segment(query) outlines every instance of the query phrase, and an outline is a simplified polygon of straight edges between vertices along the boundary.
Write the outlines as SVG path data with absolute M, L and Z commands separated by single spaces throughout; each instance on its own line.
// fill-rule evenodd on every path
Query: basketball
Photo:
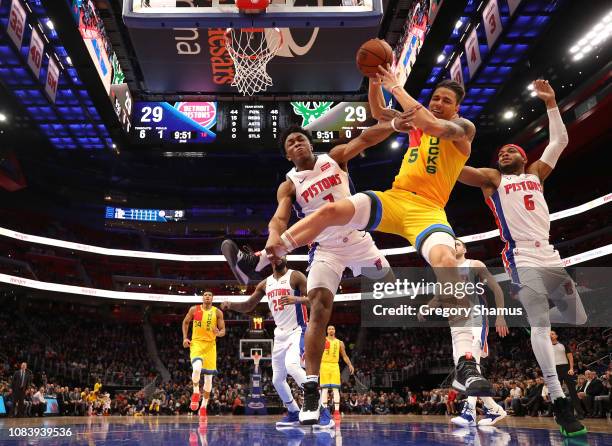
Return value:
M 357 67 L 364 76 L 371 77 L 377 73 L 377 66 L 382 65 L 393 64 L 393 52 L 391 47 L 386 41 L 379 39 L 370 39 L 361 46 L 357 52 L 356 59 Z

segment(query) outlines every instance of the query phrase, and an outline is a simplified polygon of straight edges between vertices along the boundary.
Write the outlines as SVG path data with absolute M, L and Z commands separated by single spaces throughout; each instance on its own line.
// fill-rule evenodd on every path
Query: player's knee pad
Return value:
M 438 231 L 439 232 L 434 232 L 427 237 L 421 246 L 420 253 L 431 266 L 430 253 L 435 246 L 440 245 L 448 246 L 454 253 L 455 249 L 455 241 L 454 237 L 450 234 L 446 232 Z
M 371 198 L 367 195 L 363 193 L 358 193 L 347 198 L 353 205 L 355 209 L 354 215 L 348 223 L 349 227 L 359 230 L 364 230 L 367 226 L 370 219 L 372 205 L 371 202 Z
M 339 389 L 335 388 L 332 389 L 333 395 L 333 399 L 334 403 L 339 403 L 340 401 L 340 394 Z
M 213 376 L 208 374 L 204 376 L 204 386 L 203 388 L 205 392 L 210 392 L 212 389 L 212 384 Z
M 201 374 L 202 366 L 202 362 L 201 360 L 197 360 L 192 363 L 193 370 L 192 375 L 192 381 L 194 382 L 198 382 L 199 384 Z

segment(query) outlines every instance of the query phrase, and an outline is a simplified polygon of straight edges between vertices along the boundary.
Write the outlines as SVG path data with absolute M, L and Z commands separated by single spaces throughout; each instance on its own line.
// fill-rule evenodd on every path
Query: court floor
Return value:
M 0 445 L 7 445 L 145 445 L 232 446 L 244 445 L 255 446 L 355 446 L 434 445 L 465 445 L 486 446 L 527 445 L 531 446 L 550 445 L 602 446 L 612 444 L 612 421 L 608 419 L 586 420 L 589 435 L 572 439 L 563 439 L 551 418 L 509 418 L 500 422 L 498 426 L 483 428 L 457 428 L 449 424 L 449 417 L 437 416 L 345 416 L 340 425 L 329 431 L 315 432 L 309 427 L 280 431 L 275 428 L 276 417 L 246 416 L 209 417 L 206 422 L 191 416 L 167 416 L 138 418 L 137 417 L 72 417 L 16 419 L 0 419 Z

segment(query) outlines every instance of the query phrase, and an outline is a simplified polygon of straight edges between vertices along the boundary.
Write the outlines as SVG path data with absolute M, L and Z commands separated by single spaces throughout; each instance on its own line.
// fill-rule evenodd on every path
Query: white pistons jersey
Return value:
M 317 155 L 315 167 L 311 170 L 298 171 L 294 168 L 286 175 L 294 184 L 296 191 L 296 200 L 294 206 L 299 218 L 303 218 L 312 213 L 326 204 L 352 196 L 348 173 L 341 168 L 328 154 Z M 315 241 L 320 243 L 338 237 L 338 227 L 329 227 L 319 234 Z M 343 232 L 344 236 L 352 230 L 347 229 Z
M 290 280 L 293 270 L 288 269 L 286 273 L 277 280 L 271 274 L 266 280 L 266 287 L 265 291 L 269 307 L 277 327 L 284 331 L 292 330 L 298 327 L 305 328 L 308 320 L 307 309 L 304 304 L 299 304 L 284 306 L 279 302 L 283 296 L 300 296 L 299 290 L 291 288 Z
M 539 177 L 533 174 L 507 175 L 502 174 L 499 186 L 493 195 L 486 200 L 494 215 L 502 240 L 512 245 L 517 241 L 538 241 L 549 242 L 550 218 L 548 207 L 544 197 L 543 190 Z

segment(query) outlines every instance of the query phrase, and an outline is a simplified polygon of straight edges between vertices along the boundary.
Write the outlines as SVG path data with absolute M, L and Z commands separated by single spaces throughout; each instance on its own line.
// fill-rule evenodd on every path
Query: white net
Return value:
M 235 69 L 234 79 L 232 83 L 244 96 L 251 96 L 266 89 L 274 83 L 266 70 L 268 62 L 273 58 L 281 47 L 283 42 L 281 30 L 277 28 L 244 28 L 238 29 L 228 28 L 225 35 L 226 47 L 234 63 Z

